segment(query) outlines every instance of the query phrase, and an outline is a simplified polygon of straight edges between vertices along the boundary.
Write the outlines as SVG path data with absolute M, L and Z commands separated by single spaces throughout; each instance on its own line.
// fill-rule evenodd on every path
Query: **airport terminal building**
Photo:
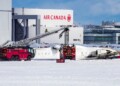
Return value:
M 102 25 L 88 25 L 84 26 L 84 44 L 120 44 L 120 23 L 119 22 L 115 22 L 105 21 L 107 22 L 102 22 Z

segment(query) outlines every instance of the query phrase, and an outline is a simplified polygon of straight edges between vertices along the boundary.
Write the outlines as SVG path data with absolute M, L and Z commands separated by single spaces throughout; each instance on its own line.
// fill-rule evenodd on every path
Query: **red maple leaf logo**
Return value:
M 72 21 L 71 20 L 71 16 L 72 15 L 68 14 L 67 19 L 68 22 Z

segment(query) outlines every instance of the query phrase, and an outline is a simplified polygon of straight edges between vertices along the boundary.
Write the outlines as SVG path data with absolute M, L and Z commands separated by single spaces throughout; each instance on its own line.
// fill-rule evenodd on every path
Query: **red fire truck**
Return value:
M 66 59 L 75 60 L 75 47 L 73 46 L 64 46 L 63 49 L 63 57 Z
M 3 47 L 5 48 L 0 48 L 0 56 L 1 60 L 11 60 L 15 61 L 24 60 L 31 60 L 31 58 L 33 58 L 35 54 L 34 49 L 33 49 L 29 47 Z
M 64 63 L 65 61 L 65 59 L 75 60 L 75 54 L 76 52 L 74 44 L 73 46 L 65 45 L 62 47 L 61 46 L 60 53 L 60 59 L 57 59 L 57 63 Z
M 39 35 L 34 37 L 25 39 L 15 42 L 14 42 L 11 44 L 6 46 L 6 44 L 10 41 L 5 42 L 1 47 L 0 45 L 0 59 L 5 60 L 15 60 L 13 61 L 18 60 L 31 60 L 31 58 L 33 58 L 35 54 L 34 49 L 30 47 L 26 47 L 29 46 L 29 43 L 34 40 L 42 38 L 49 35 L 57 33 L 57 32 L 62 30 L 65 31 L 66 31 L 68 26 L 66 27 L 61 27 L 61 28 L 57 30 L 53 30 L 53 31 L 42 34 Z M 9 46 L 11 47 L 8 47 Z
M 61 32 L 60 36 L 59 34 L 60 38 L 61 38 L 64 32 L 66 34 L 64 36 L 65 42 L 62 46 L 61 44 L 60 53 L 60 59 L 57 59 L 57 63 L 64 63 L 65 61 L 65 59 L 75 60 L 75 54 L 76 50 L 74 44 L 71 46 L 69 44 L 69 29 L 67 28 L 62 32 Z

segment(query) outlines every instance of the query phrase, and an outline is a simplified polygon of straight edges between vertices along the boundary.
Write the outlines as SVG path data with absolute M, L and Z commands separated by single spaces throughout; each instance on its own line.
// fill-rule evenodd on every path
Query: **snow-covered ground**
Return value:
M 118 58 L 117 60 L 113 59 L 114 60 L 88 60 L 72 61 L 68 60 L 64 63 L 56 63 L 56 61 L 54 60 L 46 61 L 48 60 L 27 61 L 23 61 L 11 62 L 13 61 L 0 62 L 0 86 L 120 86 L 120 61 Z

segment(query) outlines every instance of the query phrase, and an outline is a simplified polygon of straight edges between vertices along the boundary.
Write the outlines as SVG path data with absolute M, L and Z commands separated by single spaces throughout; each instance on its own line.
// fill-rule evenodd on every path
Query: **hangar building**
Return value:
M 72 44 L 83 44 L 83 27 L 74 27 L 73 24 L 74 19 L 73 16 L 73 10 L 61 9 L 42 9 L 18 8 L 12 8 L 12 0 L 1 0 L 0 7 L 0 30 L 1 28 L 0 35 L 0 44 L 1 44 L 8 40 L 14 41 L 18 41 L 22 39 L 34 37 L 34 36 L 45 33 L 45 32 L 49 32 L 67 25 L 72 26 L 70 27 L 69 36 L 69 43 Z M 42 38 L 39 40 L 36 41 L 39 43 L 57 43 L 59 44 L 64 43 L 64 35 L 60 40 L 59 38 L 59 34 L 62 32 L 58 32 L 60 33 L 53 34 L 49 36 Z

